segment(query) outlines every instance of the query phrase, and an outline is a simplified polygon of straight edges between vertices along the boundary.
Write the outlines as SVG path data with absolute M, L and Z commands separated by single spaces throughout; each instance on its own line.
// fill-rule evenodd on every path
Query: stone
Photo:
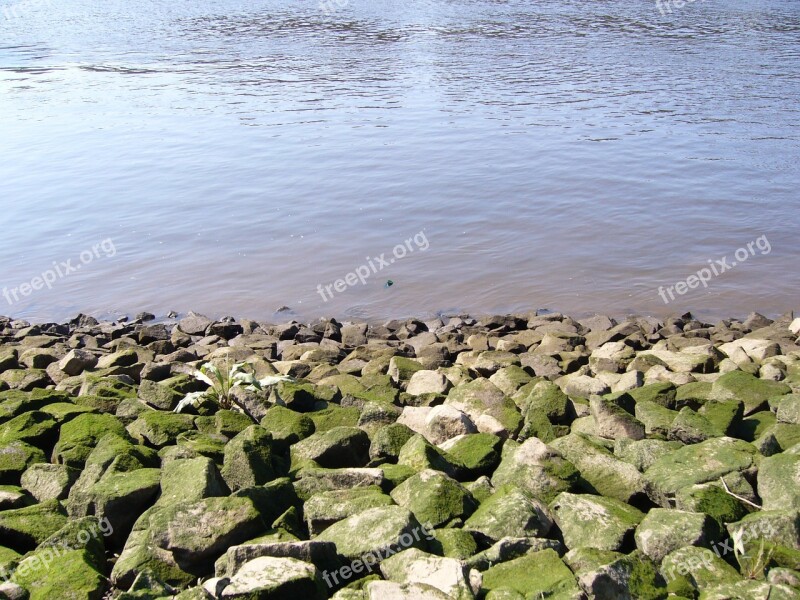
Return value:
M 92 369 L 97 365 L 98 359 L 93 353 L 80 349 L 71 349 L 58 363 L 58 368 L 68 375 L 73 376 L 80 375 L 83 371 Z
M 713 519 L 704 513 L 670 509 L 654 508 L 648 512 L 637 528 L 634 536 L 637 548 L 655 562 L 660 563 L 670 553 L 684 546 L 703 546 L 708 547 L 720 534 L 719 527 Z
M 315 430 L 314 422 L 305 414 L 299 413 L 282 406 L 275 406 L 267 410 L 260 423 L 272 436 L 274 445 L 282 450 L 313 434 Z
M 423 365 L 419 362 L 412 359 L 399 356 L 393 356 L 390 360 L 388 368 L 388 374 L 394 382 L 403 385 L 407 384 L 415 373 L 424 369 Z
M 634 349 L 623 342 L 607 342 L 593 350 L 589 358 L 589 365 L 594 372 L 604 371 L 617 372 L 623 372 L 635 354 Z
M 576 468 L 556 451 L 534 437 L 517 446 L 509 444 L 503 447 L 502 460 L 492 476 L 492 484 L 496 487 L 509 483 L 517 485 L 537 499 L 548 502 L 562 492 L 574 489 L 577 484 L 579 473 Z
M 467 518 L 477 507 L 477 503 L 470 492 L 457 482 L 443 473 L 434 470 L 426 469 L 408 478 L 391 492 L 391 498 L 399 505 L 411 511 L 419 522 L 430 526 L 437 527 L 458 518 Z
M 721 528 L 726 523 L 730 523 L 738 521 L 748 513 L 748 508 L 744 503 L 725 492 L 722 485 L 717 482 L 689 486 L 679 490 L 675 497 L 675 505 L 677 509 L 685 511 L 701 512 L 714 519 Z
M 694 411 L 688 407 L 683 407 L 672 422 L 668 434 L 669 439 L 680 441 L 686 444 L 695 444 L 711 438 L 722 437 L 725 432 L 716 426 L 704 416 Z
M 177 327 L 178 330 L 188 335 L 195 336 L 201 336 L 205 335 L 206 331 L 212 323 L 210 319 L 204 316 L 193 313 L 189 313 L 189 315 L 178 322 Z
M 13 390 L 29 391 L 40 388 L 43 388 L 51 384 L 50 378 L 45 370 L 41 369 L 8 369 L 0 373 L 0 387 L 4 384 Z
M 114 434 L 125 438 L 129 437 L 122 422 L 112 415 L 87 413 L 79 415 L 61 426 L 59 438 L 53 451 L 53 458 L 55 462 L 78 468 L 82 466 L 93 449 L 101 438 L 109 434 Z
M 599 494 L 627 502 L 645 494 L 645 483 L 641 473 L 635 466 L 618 458 L 599 443 L 584 434 L 573 433 L 555 440 L 550 445 L 564 457 L 577 467 L 583 480 L 587 482 Z
M 744 415 L 747 416 L 763 408 L 770 398 L 791 393 L 791 388 L 787 385 L 778 382 L 762 380 L 750 374 L 740 371 L 733 371 L 723 375 L 713 382 L 709 399 L 716 400 L 727 400 L 734 399 L 742 401 L 744 405 Z
M 545 537 L 553 526 L 553 519 L 546 505 L 534 498 L 528 493 L 515 486 L 508 484 L 500 488 L 491 496 L 479 505 L 478 509 L 464 522 L 464 529 L 477 534 L 492 543 L 496 542 L 504 538 Z
M 760 463 L 758 473 L 758 493 L 762 500 L 762 508 L 767 511 L 772 510 L 793 509 L 800 510 L 800 453 L 791 454 L 787 453 L 782 453 L 763 459 Z
M 686 546 L 672 552 L 663 560 L 659 570 L 668 585 L 682 577 L 686 578 L 692 587 L 702 592 L 705 590 L 721 583 L 735 583 L 741 579 L 739 573 L 721 558 L 709 549 L 692 546 Z
M 136 420 L 126 427 L 127 431 L 133 438 L 157 448 L 163 447 L 173 443 L 179 434 L 194 429 L 194 416 L 187 414 L 178 414 L 152 410 L 142 412 Z
M 358 559 L 370 553 L 378 563 L 391 549 L 416 547 L 425 550 L 428 533 L 418 522 L 410 511 L 398 506 L 386 506 L 366 510 L 334 524 L 317 536 L 316 540 L 333 542 L 336 546 L 338 553 L 348 560 Z
M 176 563 L 186 572 L 201 574 L 211 569 L 215 560 L 229 547 L 243 542 L 266 529 L 260 512 L 250 498 L 232 496 L 206 498 L 198 502 L 170 507 L 165 511 L 151 514 L 148 530 L 148 537 L 154 545 L 171 553 Z
M 21 484 L 39 502 L 50 500 L 62 500 L 66 498 L 72 485 L 77 481 L 80 472 L 65 465 L 43 464 L 33 464 L 21 476 Z
M 334 427 L 328 431 L 314 434 L 292 446 L 291 451 L 293 459 L 302 459 L 314 461 L 321 466 L 327 468 L 360 467 L 365 466 L 369 459 L 370 440 L 365 432 L 355 427 Z
M 387 580 L 405 584 L 410 583 L 420 583 L 429 585 L 443 592 L 453 600 L 473 600 L 474 592 L 470 585 L 470 579 L 469 570 L 463 562 L 452 558 L 445 558 L 426 553 L 416 548 L 412 548 L 401 552 L 384 560 L 380 566 L 380 571 Z
M 402 447 L 398 457 L 398 465 L 406 466 L 418 472 L 427 469 L 431 469 L 442 472 L 456 479 L 464 472 L 465 468 L 446 452 L 432 445 L 420 435 L 414 435 Z
M 590 401 L 590 410 L 596 424 L 596 431 L 599 436 L 614 439 L 625 437 L 635 440 L 639 440 L 645 438 L 645 427 L 643 423 L 612 401 L 593 395 Z
M 615 499 L 598 496 L 563 492 L 549 505 L 555 521 L 562 533 L 564 542 L 568 548 L 588 547 L 615 551 L 621 549 L 625 539 L 638 525 L 645 515 L 635 508 Z
M 449 405 L 440 405 L 431 409 L 425 418 L 425 436 L 432 444 L 439 444 L 457 436 L 478 432 L 476 426 L 467 414 Z
M 491 474 L 500 462 L 503 439 L 497 436 L 487 433 L 475 433 L 455 437 L 440 445 L 441 449 L 445 451 L 459 463 L 468 469 L 473 476 L 478 477 Z
M 154 503 L 160 489 L 161 473 L 159 469 L 142 468 L 127 472 L 107 473 L 96 483 L 87 489 L 76 489 L 69 497 L 67 504 L 68 511 L 72 519 L 94 515 L 109 522 L 113 529 L 111 540 L 115 545 L 122 546 L 136 519 Z
M 279 474 L 272 447 L 272 436 L 266 429 L 258 425 L 251 425 L 232 439 L 225 447 L 224 454 L 224 460 L 221 474 L 229 488 L 234 491 L 244 488 L 262 485 L 276 478 Z
M 340 565 L 334 544 L 330 542 L 322 542 L 317 540 L 303 541 L 298 540 L 288 541 L 259 541 L 251 540 L 244 544 L 230 547 L 226 552 L 217 562 L 215 566 L 216 575 L 223 578 L 232 576 L 246 563 L 254 559 L 262 557 L 292 558 L 313 564 L 319 569 L 337 569 Z
M 327 597 L 319 574 L 315 566 L 294 558 L 284 557 L 259 557 L 246 563 L 230 578 L 230 582 L 223 588 L 219 599 L 266 600 L 274 598 L 306 598 L 310 600 L 323 600 Z
M 449 381 L 443 374 L 436 371 L 426 370 L 419 370 L 414 372 L 409 381 L 406 391 L 410 394 L 417 395 L 429 393 L 444 394 L 450 389 L 451 385 Z
M 383 493 L 377 486 L 369 486 L 343 490 L 333 490 L 319 492 L 313 495 L 304 503 L 303 511 L 309 532 L 312 536 L 316 536 L 335 523 L 368 509 L 394 505 L 392 498 Z
M 644 478 L 652 487 L 653 499 L 663 507 L 669 506 L 668 499 L 681 489 L 692 485 L 717 480 L 726 474 L 747 469 L 753 465 L 757 451 L 753 445 L 733 438 L 721 437 L 712 439 L 696 444 L 682 447 L 659 458 L 645 471 Z
M 47 446 L 55 438 L 58 427 L 54 418 L 48 414 L 41 411 L 34 410 L 19 415 L 0 425 L 0 445 L 4 445 L 19 441 L 38 446 Z
M 574 373 L 561 377 L 555 381 L 567 395 L 572 397 L 587 398 L 596 395 L 604 395 L 611 391 L 609 386 L 600 380 L 586 375 Z
M 800 425 L 800 393 L 794 393 L 782 397 L 777 404 L 776 415 L 779 422 L 797 425 Z
M 483 573 L 483 588 L 493 593 L 500 590 L 511 590 L 520 594 L 527 598 L 554 597 L 573 598 L 580 598 L 580 591 L 571 571 L 562 561 L 553 549 L 544 549 L 491 567 Z
M 54 553 L 44 550 L 28 557 L 21 562 L 15 573 L 15 580 L 30 593 L 30 600 L 46 600 L 52 598 L 102 598 L 107 585 L 106 580 L 97 564 L 93 561 L 85 550 L 69 550 L 65 552 Z
M 655 439 L 633 440 L 623 438 L 615 441 L 614 448 L 614 454 L 622 460 L 632 465 L 641 472 L 645 471 L 659 458 L 683 446 L 682 442 L 661 440 Z
M 66 525 L 68 520 L 66 511 L 58 500 L 49 500 L 32 506 L 0 512 L 0 537 L 3 541 L 3 545 L 20 553 L 31 551 Z
M 376 461 L 388 460 L 393 462 L 397 461 L 401 450 L 407 441 L 415 435 L 415 432 L 405 425 L 398 423 L 393 423 L 379 428 L 374 434 L 370 445 L 369 456 L 371 460 Z
M 451 389 L 444 403 L 465 413 L 476 423 L 478 431 L 492 433 L 502 433 L 506 436 L 513 435 L 520 429 L 522 422 L 522 416 L 513 401 L 487 379 L 481 378 L 463 384 Z

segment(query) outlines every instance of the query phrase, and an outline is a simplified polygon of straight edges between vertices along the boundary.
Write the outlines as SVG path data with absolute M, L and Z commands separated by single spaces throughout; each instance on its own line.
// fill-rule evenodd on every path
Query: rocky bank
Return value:
M 146 314 L 130 322 L 101 323 L 83 315 L 66 324 L 33 324 L 0 317 L 0 599 L 266 599 L 293 600 L 476 599 L 800 599 L 800 320 L 788 314 L 774 321 L 759 315 L 707 325 L 687 315 L 671 319 L 595 317 L 577 320 L 558 314 L 533 314 L 395 321 L 376 326 L 323 320 L 306 325 L 211 319 L 196 314 L 157 324 Z M 259 378 L 280 374 L 292 378 L 260 389 L 233 388 L 233 410 L 206 399 L 178 414 L 174 409 L 187 394 L 207 389 L 194 371 L 209 361 L 225 370 L 232 362 L 247 362 Z

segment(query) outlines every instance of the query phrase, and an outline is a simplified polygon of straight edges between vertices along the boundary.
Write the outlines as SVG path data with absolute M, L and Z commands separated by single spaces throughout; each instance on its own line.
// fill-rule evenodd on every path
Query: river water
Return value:
M 324 1 L 162 0 L 0 0 L 0 313 L 42 321 L 64 319 L 82 310 L 101 316 L 175 310 L 266 319 L 291 316 L 377 319 L 453 312 L 494 313 L 544 308 L 570 313 L 665 314 L 690 310 L 707 319 L 796 309 L 800 282 L 800 3 L 793 0 L 700 0 L 682 5 L 628 0 L 328 0 Z

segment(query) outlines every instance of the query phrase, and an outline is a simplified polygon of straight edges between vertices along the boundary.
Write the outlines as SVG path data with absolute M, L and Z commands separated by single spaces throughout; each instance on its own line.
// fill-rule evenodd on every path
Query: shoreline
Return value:
M 406 319 L 374 324 L 321 320 L 310 323 L 215 320 L 191 313 L 166 323 L 144 313 L 130 322 L 102 322 L 82 314 L 65 323 L 33 325 L 0 316 L 0 596 L 46 600 L 72 590 L 85 596 L 114 598 L 131 589 L 184 600 L 242 597 L 377 600 L 384 597 L 475 600 L 491 592 L 504 597 L 627 598 L 666 600 L 668 589 L 685 597 L 793 597 L 800 589 L 800 318 L 789 312 L 774 320 L 754 312 L 745 319 L 703 323 L 686 314 L 661 321 L 650 317 L 574 319 L 559 313 L 535 313 L 430 320 Z

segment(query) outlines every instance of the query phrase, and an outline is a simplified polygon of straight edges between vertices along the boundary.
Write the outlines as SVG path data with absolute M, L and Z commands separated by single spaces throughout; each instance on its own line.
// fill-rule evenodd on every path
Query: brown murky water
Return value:
M 662 314 L 690 309 L 707 318 L 797 309 L 800 208 L 800 4 L 790 1 L 694 2 L 661 14 L 654 3 L 619 0 L 397 1 L 336 0 L 328 3 L 235 0 L 176 2 L 0 0 L 0 313 L 40 320 L 62 319 L 81 311 L 102 315 L 176 309 L 270 319 L 282 304 L 303 318 L 325 315 L 374 319 L 452 311 L 497 312 L 543 308 L 578 314 L 593 312 Z

